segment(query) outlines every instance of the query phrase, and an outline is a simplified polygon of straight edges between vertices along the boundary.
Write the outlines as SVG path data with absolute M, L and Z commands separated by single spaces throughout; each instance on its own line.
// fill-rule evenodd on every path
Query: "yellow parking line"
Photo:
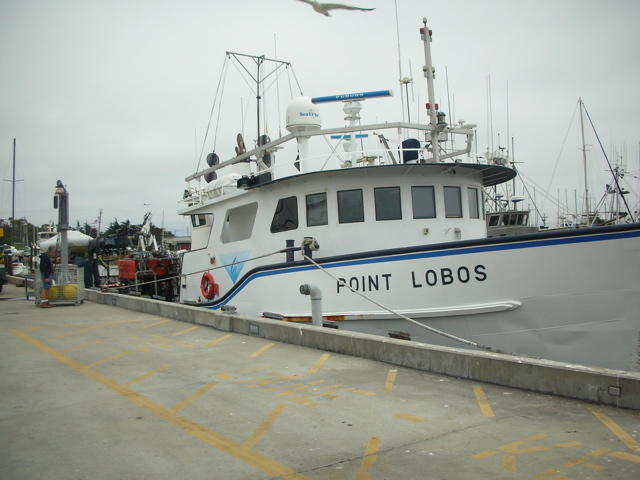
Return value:
M 322 366 L 327 359 L 329 358 L 330 354 L 323 354 L 317 362 L 310 368 L 309 373 L 314 373 L 318 371 Z
M 124 384 L 125 387 L 128 387 L 152 375 L 170 366 L 168 364 L 157 368 L 132 380 Z
M 102 324 L 93 326 L 85 329 L 72 332 L 54 337 L 49 338 L 44 341 L 49 341 L 58 339 L 77 334 L 84 333 L 88 331 L 112 325 L 118 322 L 107 322 Z
M 397 369 L 391 369 L 388 374 L 387 377 L 383 391 L 384 393 L 388 393 L 392 391 L 393 389 L 397 374 Z
M 482 413 L 486 417 L 496 417 L 491 407 L 481 386 L 475 385 L 474 384 L 473 388 L 476 398 Z
M 218 382 L 211 382 L 203 387 L 186 399 L 177 405 L 170 409 L 176 412 L 187 406 L 208 391 L 218 384 Z
M 257 357 L 272 346 L 275 344 L 273 343 L 269 343 L 257 351 L 250 355 L 250 357 Z
M 199 327 L 196 326 L 189 328 L 183 331 L 173 334 L 171 335 L 174 336 L 174 337 L 188 332 L 194 330 L 198 328 Z
M 92 368 L 96 366 L 107 362 L 114 359 L 121 357 L 130 353 L 132 353 L 132 351 L 127 351 L 99 361 L 92 364 L 88 365 L 89 368 Z
M 395 414 L 396 417 L 407 420 L 415 422 L 420 422 L 425 421 L 425 418 L 405 413 L 401 413 L 399 414 Z
M 371 478 L 366 471 L 373 466 L 376 462 L 381 441 L 381 437 L 377 436 L 369 438 L 364 454 L 358 474 L 357 480 L 371 480 Z
M 183 416 L 178 413 L 155 402 L 120 384 L 108 377 L 65 355 L 46 344 L 31 337 L 18 330 L 9 330 L 13 334 L 47 354 L 80 373 L 118 394 L 127 400 L 192 435 L 254 468 L 272 477 L 285 477 L 289 480 L 310 480 L 309 478 L 284 465 L 279 463 L 244 446 Z
M 277 406 L 276 406 L 268 416 L 262 423 L 244 443 L 243 446 L 252 449 L 255 445 L 269 429 L 288 405 L 282 404 Z
M 637 453 L 640 453 L 640 444 L 630 435 L 626 432 L 605 414 L 599 410 L 591 410 L 592 413 L 608 428 L 631 450 Z
M 208 344 L 207 345 L 207 346 L 211 346 L 216 344 L 232 336 L 232 334 L 228 334 Z
M 148 328 L 162 324 L 169 322 L 169 320 L 164 320 L 162 321 L 141 327 L 139 328 Z
M 67 352 L 82 348 L 96 344 L 104 341 L 104 339 L 100 339 L 86 344 L 74 347 L 69 348 L 64 350 L 61 351 L 63 352 Z

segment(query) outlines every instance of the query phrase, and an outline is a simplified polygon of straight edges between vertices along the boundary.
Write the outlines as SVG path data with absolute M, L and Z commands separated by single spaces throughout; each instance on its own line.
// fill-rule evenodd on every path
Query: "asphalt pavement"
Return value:
M 42 309 L 26 298 L 24 288 L 6 284 L 0 296 L 0 479 L 32 479 L 213 479 L 236 480 L 261 479 L 367 480 L 386 479 L 603 479 L 634 480 L 640 478 L 640 412 L 588 403 L 448 377 L 354 357 L 229 332 L 93 302 Z

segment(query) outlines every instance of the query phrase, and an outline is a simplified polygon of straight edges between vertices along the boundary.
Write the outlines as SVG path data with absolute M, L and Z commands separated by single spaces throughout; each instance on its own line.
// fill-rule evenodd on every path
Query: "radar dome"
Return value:
M 321 123 L 319 111 L 315 104 L 314 105 L 309 97 L 299 97 L 290 102 L 286 110 L 286 127 L 289 132 L 294 133 L 317 130 L 321 128 Z

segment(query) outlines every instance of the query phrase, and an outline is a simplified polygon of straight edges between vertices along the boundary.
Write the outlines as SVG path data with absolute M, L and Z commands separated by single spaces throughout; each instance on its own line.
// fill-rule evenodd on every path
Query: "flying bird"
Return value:
M 341 9 L 350 10 L 371 11 L 376 9 L 374 8 L 364 8 L 341 4 L 329 3 L 322 3 L 315 0 L 297 0 L 306 3 L 312 6 L 315 11 L 322 14 L 326 16 L 331 16 L 329 10 Z

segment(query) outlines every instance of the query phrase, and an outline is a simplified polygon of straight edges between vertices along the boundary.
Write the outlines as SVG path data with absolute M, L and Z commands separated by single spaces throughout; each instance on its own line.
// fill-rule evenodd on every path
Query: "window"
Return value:
M 413 219 L 436 218 L 435 195 L 433 186 L 415 186 L 411 189 L 412 197 Z
M 288 197 L 279 200 L 272 220 L 271 229 L 271 233 L 275 233 L 298 229 L 298 216 L 297 197 Z
M 500 217 L 500 215 L 491 215 L 489 218 L 489 226 L 498 226 Z
M 363 194 L 361 189 L 354 189 L 356 190 L 337 191 L 338 201 L 338 209 L 339 223 L 347 223 L 364 222 L 364 215 Z
M 328 225 L 327 198 L 327 194 L 323 192 L 324 193 L 311 194 L 306 196 L 306 206 L 307 226 L 311 226 Z
M 221 234 L 221 243 L 228 243 L 247 239 L 251 237 L 256 215 L 258 205 L 256 202 L 235 208 L 233 208 L 227 211 Z
M 460 187 L 450 186 L 444 186 L 445 212 L 446 218 L 462 218 L 462 212 L 461 191 Z
M 397 220 L 402 219 L 400 193 L 400 187 L 382 187 L 374 189 L 374 194 L 376 218 L 377 221 L 390 220 Z
M 478 189 L 469 187 L 467 190 L 469 210 L 469 217 L 473 219 L 479 219 L 480 217 L 478 198 Z
M 203 214 L 199 214 L 197 215 L 191 215 L 191 221 L 192 225 L 194 228 L 206 225 L 207 223 L 207 215 Z

